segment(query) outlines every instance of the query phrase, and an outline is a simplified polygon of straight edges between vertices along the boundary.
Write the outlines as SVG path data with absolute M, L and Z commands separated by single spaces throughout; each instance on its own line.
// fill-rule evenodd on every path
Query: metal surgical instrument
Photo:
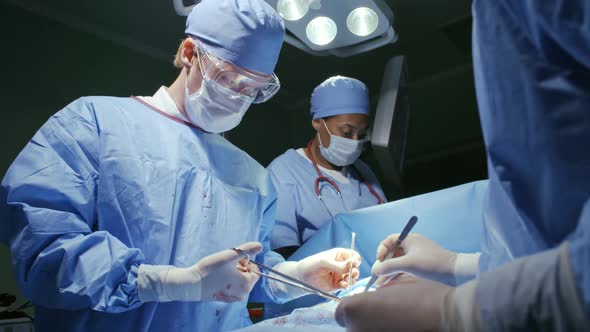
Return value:
M 278 275 L 278 277 L 252 270 L 249 271 L 264 277 L 296 287 L 303 289 L 309 292 L 334 301 L 340 302 L 342 300 L 340 298 L 327 292 L 325 292 L 313 286 L 268 267 L 265 265 L 252 260 L 250 260 L 250 255 L 242 249 L 238 248 L 233 248 L 231 249 L 241 254 L 246 255 L 248 261 L 253 264 L 261 268 L 266 270 L 271 273 Z
M 392 247 L 388 251 L 384 257 L 381 261 L 384 261 L 390 259 L 394 256 L 395 252 L 402 243 L 416 223 L 418 219 L 416 216 L 412 216 L 404 228 L 402 232 Z M 379 276 L 373 275 L 367 284 L 365 288 L 364 292 L 367 292 L 371 286 L 375 283 Z

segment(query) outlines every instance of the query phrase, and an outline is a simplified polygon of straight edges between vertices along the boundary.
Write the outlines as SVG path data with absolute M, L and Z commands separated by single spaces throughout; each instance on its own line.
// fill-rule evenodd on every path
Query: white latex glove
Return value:
M 446 296 L 451 292 L 452 288 L 446 285 L 427 280 L 410 277 L 406 277 L 396 278 L 386 286 L 380 288 L 373 292 L 368 292 L 343 298 L 336 310 L 335 317 L 338 323 L 349 331 L 439 331 L 442 323 L 442 310 Z
M 394 245 L 400 234 L 393 234 L 381 242 L 377 250 L 377 260 L 372 268 L 372 274 L 382 276 L 390 276 L 397 273 L 403 272 L 412 274 L 419 277 L 440 281 L 453 284 L 464 279 L 473 277 L 476 274 L 479 257 L 479 253 L 473 254 L 459 254 L 445 249 L 440 246 L 431 240 L 419 234 L 410 234 L 404 241 L 392 259 L 381 262 L 389 249 Z M 376 284 L 380 285 L 389 280 L 389 277 L 379 278 Z
M 372 292 L 363 293 L 343 298 L 336 310 L 335 317 L 340 325 L 347 328 L 348 332 L 361 331 L 476 331 L 481 330 L 481 325 L 475 300 L 475 282 L 469 283 L 459 288 L 453 288 L 443 284 L 405 275 L 400 278 L 398 276 L 387 285 Z M 462 315 L 461 312 L 467 309 L 470 315 Z
M 355 251 L 349 249 L 339 248 L 333 249 L 321 252 L 296 262 L 285 262 L 278 264 L 274 267 L 278 271 L 293 277 L 299 280 L 309 284 L 326 292 L 331 292 L 348 287 L 348 275 L 350 267 L 352 266 L 351 273 L 352 277 L 351 284 L 355 283 L 359 275 L 359 267 L 361 263 L 361 256 Z M 277 297 L 283 299 L 291 299 L 309 294 L 305 291 L 279 282 L 273 281 L 270 286 Z
M 171 266 L 141 264 L 139 268 L 138 277 L 138 284 L 139 296 L 142 302 L 155 301 L 161 302 L 172 301 L 211 301 L 232 302 L 245 300 L 258 279 L 258 275 L 248 271 L 253 270 L 258 271 L 255 265 L 248 264 L 242 255 L 233 250 L 225 250 L 206 257 L 193 266 L 186 268 L 179 268 Z M 253 257 L 262 250 L 262 245 L 258 242 L 249 242 L 238 246 Z

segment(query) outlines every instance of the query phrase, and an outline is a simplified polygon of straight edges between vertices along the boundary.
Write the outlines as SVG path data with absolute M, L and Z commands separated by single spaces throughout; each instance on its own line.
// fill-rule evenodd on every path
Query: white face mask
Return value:
M 358 159 L 362 152 L 365 141 L 363 140 L 355 140 L 342 137 L 331 134 L 323 118 L 322 121 L 330 137 L 330 143 L 328 147 L 324 148 L 318 131 L 318 138 L 320 142 L 319 146 L 321 155 L 328 161 L 334 165 L 339 166 L 346 166 L 352 164 Z
M 249 97 L 222 86 L 204 75 L 199 90 L 191 94 L 189 92 L 187 83 L 185 83 L 185 98 L 184 102 L 185 110 L 190 122 L 210 133 L 222 133 L 230 130 L 234 128 L 239 124 L 245 113 L 251 104 L 254 98 Z

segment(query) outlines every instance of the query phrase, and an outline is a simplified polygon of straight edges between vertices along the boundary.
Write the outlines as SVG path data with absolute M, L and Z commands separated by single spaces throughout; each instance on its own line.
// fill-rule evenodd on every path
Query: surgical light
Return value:
M 393 26 L 394 20 L 394 15 L 387 0 L 264 0 L 277 11 L 283 19 L 286 30 L 285 42 L 306 52 L 316 56 L 331 55 L 342 57 L 352 56 L 398 41 L 398 36 Z M 171 0 L 178 15 L 187 16 L 195 5 L 201 2 L 201 0 Z
M 310 4 L 310 0 L 279 0 L 277 6 L 277 10 L 280 15 L 286 20 L 295 21 L 300 19 L 306 15 L 309 9 Z
M 379 23 L 379 18 L 377 14 L 372 9 L 365 7 L 361 7 L 355 9 L 348 15 L 346 23 L 349 30 L 354 34 L 362 37 L 367 36 L 374 32 L 377 28 Z
M 324 16 L 320 16 L 313 19 L 309 22 L 306 28 L 306 35 L 309 40 L 313 43 L 320 46 L 326 45 L 333 41 L 336 36 L 337 32 L 337 28 L 336 24 L 333 20 L 329 18 Z

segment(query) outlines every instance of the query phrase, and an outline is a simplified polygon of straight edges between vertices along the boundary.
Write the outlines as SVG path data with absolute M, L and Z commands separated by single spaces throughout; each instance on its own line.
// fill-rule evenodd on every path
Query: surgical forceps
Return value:
M 264 277 L 280 282 L 287 284 L 294 287 L 300 288 L 309 292 L 334 301 L 340 302 L 342 300 L 340 298 L 327 292 L 325 292 L 313 286 L 299 280 L 277 271 L 263 264 L 257 262 L 250 259 L 250 255 L 242 249 L 238 248 L 233 248 L 231 249 L 241 254 L 246 255 L 246 259 L 251 263 L 259 267 L 266 270 L 270 273 L 276 274 L 282 278 L 273 276 L 269 274 L 262 273 L 257 271 L 251 270 L 249 271 Z

